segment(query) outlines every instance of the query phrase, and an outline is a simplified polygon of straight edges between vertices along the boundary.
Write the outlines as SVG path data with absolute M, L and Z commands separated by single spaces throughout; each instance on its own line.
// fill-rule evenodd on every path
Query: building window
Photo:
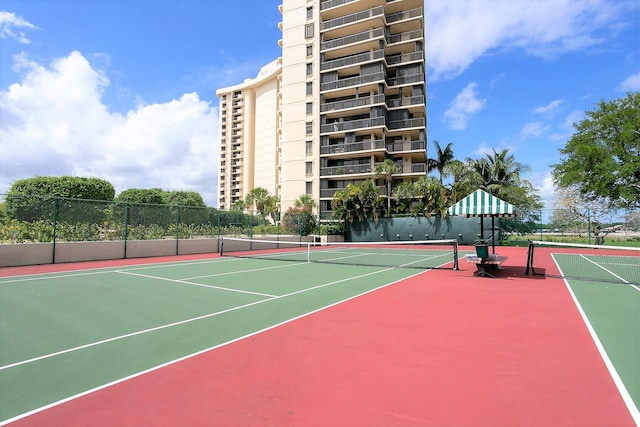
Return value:
M 309 122 L 306 122 L 306 134 L 312 134 L 313 130 L 313 123 L 311 121 L 307 121 Z
M 306 47 L 306 51 L 307 57 L 311 57 L 313 54 L 313 46 L 311 45 L 307 45 Z
M 313 38 L 314 34 L 314 24 L 312 23 L 305 25 L 305 36 L 308 40 L 308 38 Z
M 312 141 L 306 141 L 306 155 L 312 155 L 312 149 L 313 145 Z
M 313 7 L 311 6 L 309 7 L 307 7 L 307 19 L 312 19 L 313 17 Z
M 313 91 L 313 86 L 312 82 L 307 82 L 306 85 L 306 94 L 308 95 L 312 95 Z
M 305 163 L 306 169 L 306 173 L 307 175 L 311 175 L 313 172 L 313 163 L 311 162 L 307 162 Z
M 307 63 L 306 66 L 306 76 L 311 76 L 313 73 L 313 67 L 312 63 Z
M 306 182 L 306 194 L 311 195 L 312 193 L 313 185 L 312 187 L 312 182 Z
M 313 103 L 311 102 L 307 102 L 306 105 L 306 114 L 309 115 L 313 113 Z

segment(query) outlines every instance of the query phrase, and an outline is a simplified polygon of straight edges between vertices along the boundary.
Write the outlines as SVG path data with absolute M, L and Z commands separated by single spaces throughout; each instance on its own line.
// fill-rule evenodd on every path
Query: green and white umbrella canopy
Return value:
M 516 216 L 516 207 L 480 189 L 478 189 L 455 204 L 447 209 L 448 215 L 453 215 L 468 217 L 480 217 L 480 238 L 484 240 L 484 225 L 483 221 L 484 217 L 491 217 L 492 223 L 492 241 L 493 253 L 495 253 L 495 241 L 493 238 L 495 227 L 494 223 L 495 217 Z
M 516 215 L 516 207 L 480 189 L 478 189 L 455 204 L 447 209 L 448 215 L 454 215 L 468 217 L 503 217 Z

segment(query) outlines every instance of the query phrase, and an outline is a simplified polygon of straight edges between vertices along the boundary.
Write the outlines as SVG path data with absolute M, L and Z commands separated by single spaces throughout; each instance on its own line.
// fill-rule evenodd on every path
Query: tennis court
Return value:
M 0 425 L 363 425 L 538 425 L 542 422 L 588 425 L 633 425 L 638 399 L 638 313 L 640 292 L 630 285 L 606 284 L 596 292 L 592 282 L 577 282 L 566 289 L 562 278 L 528 278 L 521 273 L 528 257 L 524 248 L 509 248 L 509 262 L 499 279 L 474 278 L 471 265 L 452 270 L 457 256 L 450 247 L 366 246 L 354 252 L 344 248 L 277 247 L 253 243 L 251 248 L 236 246 L 237 257 L 182 258 L 150 263 L 105 263 L 66 266 L 68 271 L 12 275 L 0 280 Z M 622 394 L 572 297 L 579 300 L 628 391 Z M 605 305 L 617 312 L 618 324 L 602 309 Z M 374 265 L 381 257 L 394 266 Z M 293 258 L 307 262 L 282 261 L 294 253 Z

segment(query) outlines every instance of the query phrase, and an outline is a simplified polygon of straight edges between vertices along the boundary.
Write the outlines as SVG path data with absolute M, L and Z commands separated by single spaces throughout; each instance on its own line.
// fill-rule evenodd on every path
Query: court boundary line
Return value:
M 164 363 L 96 387 L 51 403 L 5 420 L 0 420 L 0 427 L 54 407 L 96 392 L 101 390 L 149 373 L 217 349 L 251 337 L 322 311 L 367 294 L 396 284 L 433 270 L 434 269 L 428 269 L 393 281 L 333 303 L 273 325 L 233 339 Z M 386 268 L 366 275 L 371 275 L 394 269 L 396 268 Z M 308 290 L 331 285 L 325 284 L 316 287 L 307 289 Z M 346 279 L 332 283 L 334 284 L 351 279 Z M 292 294 L 306 291 L 306 290 L 293 292 Z M 271 301 L 269 300 L 264 300 L 258 302 Z
M 238 261 L 240 258 L 210 258 L 212 259 L 200 260 L 178 261 L 170 261 L 154 263 L 134 264 L 129 266 L 125 265 L 115 265 L 104 267 L 100 267 L 72 270 L 44 272 L 9 276 L 0 276 L 0 286 L 9 283 L 13 283 L 24 282 L 43 279 L 54 278 L 61 278 L 78 276 L 99 274 L 112 272 L 116 270 L 123 270 L 132 271 L 157 267 L 165 268 L 171 266 L 213 263 L 227 261 Z M 131 267 L 129 268 L 121 268 L 123 267 Z
M 64 354 L 85 349 L 131 337 L 189 323 L 224 314 L 252 306 L 275 300 L 284 298 L 344 282 L 361 278 L 385 272 L 395 268 L 386 268 L 380 270 L 346 278 L 299 290 L 271 298 L 267 298 L 227 309 L 166 324 L 101 340 L 43 355 L 6 365 L 0 366 L 0 371 L 54 357 Z
M 640 411 L 631 396 L 604 347 L 580 303 L 577 297 L 573 291 L 567 278 L 563 277 L 563 281 L 594 343 L 611 377 L 614 382 L 623 401 L 635 423 L 640 426 Z M 552 258 L 560 273 L 564 276 L 563 271 L 552 253 Z

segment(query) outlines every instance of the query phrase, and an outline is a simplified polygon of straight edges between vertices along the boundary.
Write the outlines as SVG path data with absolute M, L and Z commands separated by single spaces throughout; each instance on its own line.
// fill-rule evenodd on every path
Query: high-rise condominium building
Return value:
M 283 212 L 302 194 L 310 194 L 317 201 L 321 218 L 328 217 L 335 191 L 375 178 L 377 165 L 389 158 L 398 164 L 400 172 L 393 176 L 394 182 L 412 181 L 426 174 L 426 96 L 424 41 L 424 0 L 284 0 L 281 6 L 282 57 L 265 67 L 255 79 L 216 91 L 220 101 L 220 134 L 219 207 L 228 208 L 255 187 L 264 187 L 273 195 L 279 195 Z M 377 182 L 384 194 L 384 176 L 379 176 Z

